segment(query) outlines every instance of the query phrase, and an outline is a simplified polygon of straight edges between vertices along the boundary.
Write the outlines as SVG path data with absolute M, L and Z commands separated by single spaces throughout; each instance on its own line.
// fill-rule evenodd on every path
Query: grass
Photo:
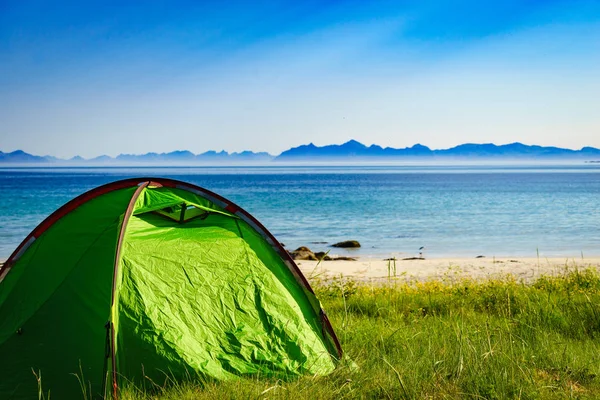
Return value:
M 335 372 L 325 377 L 305 377 L 286 382 L 258 378 L 219 383 L 209 382 L 168 383 L 154 386 L 146 391 L 130 388 L 123 392 L 123 399 L 286 399 L 387 399 L 591 399 L 600 398 L 600 275 L 596 269 L 581 269 L 573 268 L 555 276 L 542 276 L 532 283 L 523 283 L 511 275 L 483 281 L 451 278 L 427 282 L 409 281 L 390 278 L 385 283 L 371 284 L 342 279 L 322 280 L 315 278 L 312 283 L 335 328 L 350 361 L 345 360 Z

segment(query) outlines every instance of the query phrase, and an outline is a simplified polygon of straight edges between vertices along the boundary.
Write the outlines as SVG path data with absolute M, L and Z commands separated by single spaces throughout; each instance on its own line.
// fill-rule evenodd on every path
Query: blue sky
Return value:
M 506 144 L 515 141 L 572 148 L 600 147 L 600 1 L 592 1 L 353 1 L 200 2 L 196 1 L 0 1 L 0 151 L 20 149 L 36 154 L 91 157 L 104 154 L 159 152 L 186 149 L 198 153 L 211 150 L 280 152 L 290 147 L 311 142 L 320 145 L 356 140 L 399 148 L 419 143 L 435 148 L 446 148 L 465 142 Z

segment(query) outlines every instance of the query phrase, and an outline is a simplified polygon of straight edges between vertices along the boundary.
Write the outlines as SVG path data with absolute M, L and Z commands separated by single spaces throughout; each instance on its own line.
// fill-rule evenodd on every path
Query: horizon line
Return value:
M 137 157 L 151 155 L 163 156 L 175 153 L 189 153 L 195 157 L 204 156 L 241 156 L 245 153 L 249 153 L 253 155 L 262 155 L 274 158 L 280 157 L 285 152 L 298 148 L 312 146 L 316 148 L 321 148 L 335 146 L 342 146 L 357 143 L 367 148 L 377 147 L 382 149 L 401 150 L 405 150 L 412 149 L 416 147 L 423 147 L 428 149 L 433 152 L 451 150 L 461 146 L 471 145 L 478 146 L 482 146 L 491 145 L 496 147 L 500 147 L 514 145 L 522 145 L 528 147 L 534 147 L 565 150 L 577 152 L 587 149 L 600 150 L 600 149 L 592 146 L 584 146 L 578 149 L 555 146 L 551 145 L 547 146 L 536 144 L 528 144 L 521 142 L 514 142 L 499 144 L 490 142 L 484 143 L 467 142 L 458 144 L 451 147 L 435 149 L 417 142 L 411 146 L 401 147 L 382 146 L 374 143 L 367 145 L 354 139 L 352 139 L 340 144 L 329 144 L 318 146 L 312 142 L 291 147 L 277 154 L 272 154 L 266 151 L 243 150 L 238 152 L 230 152 L 224 149 L 220 150 L 207 150 L 201 153 L 195 153 L 187 149 L 178 149 L 164 152 L 150 151 L 143 153 L 120 153 L 114 157 L 106 154 L 102 154 L 88 158 L 77 155 L 67 158 L 57 157 L 49 154 L 43 155 L 37 155 L 22 149 L 18 149 L 6 152 L 0 150 L 1 154 L 12 154 L 20 152 L 32 156 L 42 158 L 53 158 L 62 161 L 92 161 L 98 158 L 102 158 L 107 157 L 116 161 L 118 157 L 126 156 Z

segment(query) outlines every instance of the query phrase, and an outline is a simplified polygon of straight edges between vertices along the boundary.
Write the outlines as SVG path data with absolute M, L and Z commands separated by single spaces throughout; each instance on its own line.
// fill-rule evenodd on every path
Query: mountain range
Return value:
M 121 154 L 114 158 L 106 155 L 102 155 L 91 159 L 85 159 L 79 156 L 76 156 L 69 159 L 63 159 L 51 156 L 39 156 L 30 154 L 21 150 L 17 150 L 9 153 L 0 152 L 0 164 L 4 163 L 17 164 L 43 164 L 78 165 L 82 164 L 101 165 L 120 165 L 141 164 L 145 165 L 158 164 L 186 164 L 220 162 L 261 162 L 270 161 L 275 157 L 265 152 L 254 152 L 248 151 L 229 153 L 225 151 L 218 152 L 214 151 L 208 151 L 204 153 L 196 155 L 189 151 L 175 151 L 167 153 L 156 153 L 152 152 L 138 155 L 132 154 Z
M 62 159 L 51 156 L 37 156 L 19 150 L 8 153 L 0 152 L 0 163 L 5 164 L 71 165 L 88 164 L 94 165 L 169 164 L 185 165 L 192 164 L 225 163 L 245 163 L 321 161 L 378 161 L 411 160 L 441 160 L 448 159 L 471 160 L 491 159 L 498 160 L 546 160 L 561 159 L 590 161 L 600 158 L 600 149 L 586 146 L 579 150 L 514 143 L 502 145 L 488 144 L 462 144 L 451 148 L 435 150 L 420 144 L 405 148 L 382 147 L 374 144 L 369 147 L 353 139 L 341 145 L 316 146 L 312 143 L 291 148 L 276 156 L 263 152 L 244 151 L 239 153 L 209 151 L 199 154 L 195 154 L 189 151 L 175 151 L 167 153 L 148 153 L 139 155 L 129 154 L 121 154 L 114 158 L 104 155 L 90 159 L 85 159 L 79 156 L 68 159 Z
M 463 144 L 447 149 L 433 150 L 426 146 L 419 144 L 405 148 L 399 148 L 383 147 L 376 145 L 367 146 L 353 139 L 341 145 L 331 145 L 320 147 L 310 144 L 292 148 L 281 153 L 275 160 L 309 159 L 310 160 L 327 158 L 332 159 L 351 157 L 358 159 L 382 158 L 386 159 L 425 158 L 441 159 L 452 158 L 463 159 L 482 158 L 527 159 L 578 158 L 600 157 L 600 149 L 589 147 L 585 147 L 580 150 L 576 150 L 554 147 L 546 147 L 535 145 L 527 145 L 520 143 L 515 143 L 502 145 L 488 144 Z

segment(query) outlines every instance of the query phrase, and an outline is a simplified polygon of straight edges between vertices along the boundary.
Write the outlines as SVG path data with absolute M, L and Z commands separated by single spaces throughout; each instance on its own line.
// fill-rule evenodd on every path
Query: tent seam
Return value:
M 115 252 L 115 259 L 113 267 L 113 278 L 111 294 L 111 303 L 110 307 L 109 320 L 111 328 L 111 352 L 113 383 L 113 400 L 118 400 L 118 393 L 115 346 L 116 342 L 114 324 L 112 312 L 116 298 L 115 294 L 116 290 L 117 278 L 121 256 L 121 251 L 127 225 L 134 211 L 137 200 L 146 187 L 150 186 L 151 180 L 147 180 L 139 185 L 138 189 L 133 194 L 124 214 L 119 231 L 119 235 Z M 108 377 L 103 378 L 108 380 Z

